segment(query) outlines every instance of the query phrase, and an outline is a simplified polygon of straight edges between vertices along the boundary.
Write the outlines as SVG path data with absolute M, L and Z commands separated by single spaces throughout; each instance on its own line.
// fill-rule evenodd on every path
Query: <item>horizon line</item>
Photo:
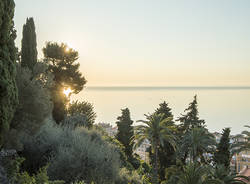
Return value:
M 204 86 L 200 85 L 202 86 L 196 85 L 193 86 L 185 85 L 172 86 L 162 85 L 155 86 L 151 85 L 153 86 L 149 85 L 150 86 L 142 85 L 123 85 L 125 86 L 121 85 L 93 85 L 87 86 L 86 84 L 86 87 L 226 87 L 239 88 L 243 87 L 244 88 L 250 88 L 250 84 L 249 86 L 228 86 L 224 85 L 226 86 L 222 85 L 214 86 L 212 85 Z
M 117 89 L 243 89 L 250 90 L 250 86 L 86 86 L 85 89 L 102 89 L 106 90 Z

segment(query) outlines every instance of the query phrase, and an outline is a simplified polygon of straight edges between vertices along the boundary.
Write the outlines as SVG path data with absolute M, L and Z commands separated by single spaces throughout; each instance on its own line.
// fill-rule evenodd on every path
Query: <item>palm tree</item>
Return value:
M 222 184 L 248 184 L 244 181 L 249 181 L 248 177 L 234 174 L 231 174 L 229 170 L 223 165 L 219 165 L 213 170 L 212 175 L 212 177 L 220 181 L 221 183 Z
M 205 162 L 205 159 L 203 155 L 205 153 L 213 152 L 212 151 L 216 143 L 214 136 L 210 133 L 209 134 L 208 130 L 202 127 L 196 127 L 192 129 L 184 135 L 182 142 L 181 140 L 181 144 L 180 148 L 181 148 L 180 152 L 184 153 L 188 153 L 190 157 L 190 161 L 196 162 L 198 158 L 199 156 L 201 160 L 201 161 Z
M 209 175 L 211 171 L 209 166 L 206 166 L 198 165 L 194 163 L 189 163 L 188 165 L 184 166 L 183 172 L 178 177 L 177 175 L 178 180 L 178 184 L 221 184 L 221 182 L 219 180 L 211 178 Z
M 158 183 L 158 150 L 160 146 L 164 144 L 164 141 L 169 143 L 170 144 L 175 148 L 176 148 L 176 137 L 172 134 L 173 130 L 172 122 L 172 118 L 164 118 L 164 114 L 159 114 L 155 113 L 151 115 L 145 115 L 147 120 L 142 120 L 136 121 L 144 124 L 136 126 L 135 130 L 135 134 L 133 139 L 136 140 L 135 148 L 136 147 L 140 146 L 147 138 L 150 142 L 152 147 L 152 151 L 154 155 L 154 168 L 153 183 L 156 184 Z
M 246 177 L 233 174 L 230 174 L 229 169 L 228 171 L 224 165 L 220 165 L 215 168 L 214 168 L 209 165 L 199 165 L 196 161 L 196 163 L 189 162 L 186 166 L 184 166 L 181 172 L 177 172 L 174 176 L 175 179 L 173 181 L 175 182 L 167 182 L 165 183 L 182 184 L 248 184 L 245 182 L 250 180 Z

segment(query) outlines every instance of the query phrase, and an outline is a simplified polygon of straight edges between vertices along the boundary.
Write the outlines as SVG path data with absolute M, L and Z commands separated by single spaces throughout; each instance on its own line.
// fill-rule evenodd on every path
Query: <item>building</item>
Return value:
M 238 153 L 240 154 L 236 154 L 234 155 L 235 165 L 235 169 L 236 173 L 239 173 L 246 168 L 249 168 L 250 170 L 250 151 L 244 151 L 242 152 Z
M 250 152 L 249 150 L 247 151 L 243 151 L 234 155 L 231 162 L 234 167 L 234 170 L 232 169 L 234 171 L 237 173 L 239 173 L 245 168 L 250 168 Z M 242 138 L 234 138 L 234 143 L 241 142 L 247 141 L 245 140 L 247 139 L 240 137 Z
M 250 184 L 250 168 L 246 167 L 244 168 L 243 168 L 239 174 L 240 175 L 241 175 L 245 176 L 249 178 L 249 179 L 248 183 L 247 181 L 243 179 L 240 179 L 246 182 L 249 184 Z
M 133 152 L 139 155 L 141 159 L 145 161 L 145 162 L 149 162 L 149 152 L 148 154 L 147 150 L 150 146 L 150 141 L 147 139 L 145 139 L 141 145 L 137 148 L 135 148 L 137 149 Z

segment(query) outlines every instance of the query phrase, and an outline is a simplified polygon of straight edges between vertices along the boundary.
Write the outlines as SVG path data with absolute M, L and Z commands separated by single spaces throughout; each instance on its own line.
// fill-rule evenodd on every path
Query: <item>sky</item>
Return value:
M 15 0 L 16 4 L 15 17 L 15 25 L 17 32 L 16 44 L 20 48 L 22 33 L 22 27 L 28 17 L 33 17 L 36 25 L 39 58 L 43 58 L 42 49 L 47 41 L 64 42 L 79 52 L 80 70 L 88 81 L 87 86 L 250 86 L 250 0 L 244 0 L 127 0 L 30 0 Z

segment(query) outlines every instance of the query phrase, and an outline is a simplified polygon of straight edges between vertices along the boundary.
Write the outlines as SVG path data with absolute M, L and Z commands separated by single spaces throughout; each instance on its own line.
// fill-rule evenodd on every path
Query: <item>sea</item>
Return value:
M 98 87 L 87 87 L 78 94 L 71 97 L 71 100 L 87 101 L 93 104 L 97 116 L 96 123 L 109 123 L 114 126 L 116 125 L 117 117 L 121 115 L 121 109 L 129 108 L 134 125 L 138 124 L 137 120 L 145 120 L 145 114 L 153 113 L 156 108 L 164 101 L 166 101 L 171 109 L 175 120 L 182 114 L 185 114 L 184 110 L 188 107 L 189 103 L 192 102 L 194 95 L 197 95 L 198 103 L 199 117 L 205 120 L 207 128 L 212 132 L 221 132 L 224 127 L 231 127 L 231 134 L 238 134 L 246 129 L 243 125 L 250 125 L 250 87 L 112 87 L 108 86 L 104 87 Z

